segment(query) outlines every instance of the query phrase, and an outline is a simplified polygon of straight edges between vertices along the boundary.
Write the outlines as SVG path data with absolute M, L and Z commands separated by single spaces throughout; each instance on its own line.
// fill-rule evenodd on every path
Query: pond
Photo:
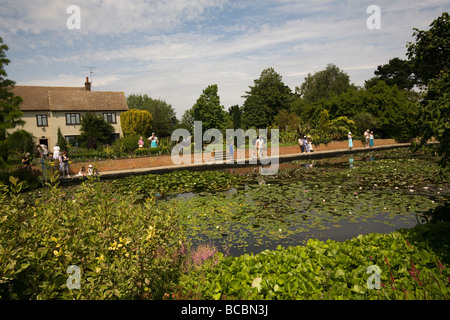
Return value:
M 381 151 L 373 151 L 358 155 L 350 154 L 334 158 L 315 160 L 299 160 L 281 164 L 278 172 L 274 175 L 260 175 L 262 167 L 254 166 L 223 170 L 215 173 L 211 171 L 185 174 L 178 172 L 170 174 L 163 180 L 160 175 L 122 180 L 119 185 L 145 192 L 138 195 L 139 199 L 144 199 L 152 193 L 157 195 L 156 206 L 163 210 L 175 207 L 177 214 L 189 240 L 193 245 L 205 243 L 215 245 L 219 251 L 236 256 L 249 252 L 258 253 L 266 249 L 274 249 L 279 245 L 303 245 L 310 238 L 341 241 L 367 233 L 388 233 L 400 228 L 411 228 L 417 224 L 422 214 L 449 198 L 449 184 L 439 180 L 437 160 L 424 154 L 412 154 L 407 148 Z M 144 179 L 153 179 L 151 185 Z

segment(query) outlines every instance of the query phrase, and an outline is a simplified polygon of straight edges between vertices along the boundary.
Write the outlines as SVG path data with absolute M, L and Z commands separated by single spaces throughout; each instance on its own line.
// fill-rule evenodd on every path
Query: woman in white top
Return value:
M 60 147 L 57 145 L 55 145 L 53 149 L 53 159 L 55 160 L 59 160 L 60 154 Z

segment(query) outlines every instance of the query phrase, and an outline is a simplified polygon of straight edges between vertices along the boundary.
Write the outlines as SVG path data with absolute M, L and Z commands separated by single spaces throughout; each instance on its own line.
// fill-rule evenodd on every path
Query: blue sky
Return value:
M 21 85 L 82 86 L 89 73 L 87 66 L 93 66 L 93 90 L 123 91 L 127 94 L 147 94 L 153 98 L 160 98 L 173 106 L 179 119 L 185 110 L 190 108 L 208 85 L 217 84 L 222 105 L 227 109 L 234 104 L 243 105 L 242 96 L 266 68 L 273 67 L 283 78 L 284 83 L 293 90 L 302 83 L 307 75 L 324 69 L 328 63 L 333 63 L 349 75 L 352 82 L 359 86 L 372 77 L 375 68 L 395 57 L 406 58 L 406 43 L 412 40 L 413 28 L 428 29 L 431 22 L 450 8 L 448 0 L 353 1 L 235 0 L 173 0 L 169 1 L 123 0 L 2 0 L 0 7 L 0 36 L 9 47 L 7 57 L 12 61 L 7 67 L 8 78 Z M 381 28 L 370 30 L 365 23 L 371 14 L 366 11 L 370 5 L 377 5 L 381 12 Z M 80 7 L 80 29 L 70 30 L 65 24 L 70 15 L 66 11 L 71 4 Z

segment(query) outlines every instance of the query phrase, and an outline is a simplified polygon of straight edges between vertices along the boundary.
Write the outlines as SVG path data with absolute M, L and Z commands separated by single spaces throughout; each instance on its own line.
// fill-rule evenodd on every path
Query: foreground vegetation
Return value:
M 450 260 L 448 211 L 442 205 L 448 201 L 448 180 L 437 175 L 438 168 L 433 158 L 414 157 L 405 150 L 378 154 L 379 160 L 349 164 L 329 166 L 325 161 L 314 162 L 312 168 L 301 163 L 264 180 L 255 173 L 237 175 L 221 172 L 175 172 L 170 174 L 132 177 L 111 182 L 101 182 L 91 178 L 78 187 L 60 188 L 55 175 L 42 189 L 22 193 L 25 184 L 12 177 L 9 187 L 3 186 L 0 201 L 0 299 L 449 299 Z M 332 227 L 337 229 L 343 221 L 362 221 L 375 213 L 392 215 L 428 217 L 428 223 L 386 234 L 369 233 L 342 242 L 310 239 L 302 245 L 281 246 L 271 251 L 262 239 L 270 239 L 272 245 L 283 239 L 303 234 L 309 229 Z M 227 255 L 227 247 L 240 245 L 245 248 L 252 239 L 261 249 L 259 254 Z M 380 269 L 380 289 L 368 289 L 368 267 L 375 265 Z M 73 265 L 80 268 L 79 288 L 70 288 L 68 268 Z M 185 197 L 176 197 L 184 192 Z

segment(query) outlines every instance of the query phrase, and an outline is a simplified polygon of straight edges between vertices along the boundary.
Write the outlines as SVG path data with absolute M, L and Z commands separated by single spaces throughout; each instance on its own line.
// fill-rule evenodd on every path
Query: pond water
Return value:
M 263 176 L 259 174 L 261 167 L 249 167 L 226 170 L 236 175 L 247 176 L 246 184 L 220 192 L 182 193 L 167 197 L 176 204 L 180 215 L 180 222 L 184 227 L 189 238 L 194 245 L 204 243 L 213 244 L 222 252 L 237 256 L 249 252 L 257 253 L 267 249 L 274 249 L 279 245 L 303 245 L 309 239 L 345 241 L 360 234 L 373 233 L 388 233 L 400 228 L 412 228 L 418 223 L 417 216 L 427 211 L 449 197 L 449 185 L 434 181 L 437 168 L 428 157 L 412 156 L 408 153 L 371 152 L 358 157 L 351 155 L 328 159 L 295 161 L 281 164 L 279 172 L 273 176 Z

